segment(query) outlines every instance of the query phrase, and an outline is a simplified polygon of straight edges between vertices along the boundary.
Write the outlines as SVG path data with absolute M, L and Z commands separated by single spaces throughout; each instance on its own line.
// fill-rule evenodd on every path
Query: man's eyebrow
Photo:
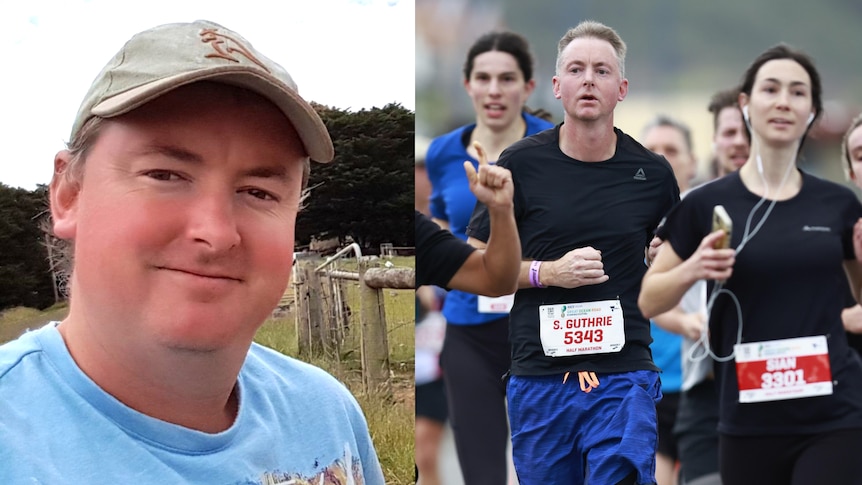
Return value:
M 282 181 L 287 181 L 289 178 L 287 174 L 287 170 L 284 164 L 277 164 L 279 165 L 261 166 L 241 171 L 241 175 L 245 177 L 268 178 L 273 178 Z
M 574 59 L 569 61 L 564 65 L 569 66 L 574 65 L 583 66 L 587 65 L 594 66 L 612 66 L 612 64 L 604 60 L 598 60 L 590 62 L 580 59 Z
M 145 156 L 150 155 L 161 155 L 182 162 L 186 162 L 196 164 L 200 164 L 204 162 L 203 157 L 199 154 L 177 146 L 158 144 L 151 144 L 143 148 L 138 154 Z
M 146 146 L 140 153 L 142 156 L 152 155 L 160 155 L 181 162 L 197 165 L 204 164 L 204 159 L 200 154 L 178 146 L 159 144 L 154 144 Z M 270 165 L 254 167 L 242 171 L 240 175 L 246 177 L 267 178 L 273 178 L 284 181 L 289 179 L 287 173 L 286 163 L 275 163 Z

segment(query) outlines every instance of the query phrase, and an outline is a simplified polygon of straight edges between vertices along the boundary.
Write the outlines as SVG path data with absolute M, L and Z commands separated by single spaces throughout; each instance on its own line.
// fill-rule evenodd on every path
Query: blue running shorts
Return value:
M 593 485 L 614 485 L 636 472 L 636 484 L 655 484 L 655 456 L 657 445 L 657 423 L 656 404 L 661 398 L 659 372 L 641 370 L 629 372 L 599 375 L 591 372 L 569 373 L 562 375 L 536 376 L 510 376 L 507 388 L 508 409 L 512 435 L 513 459 L 520 485 L 584 484 Z

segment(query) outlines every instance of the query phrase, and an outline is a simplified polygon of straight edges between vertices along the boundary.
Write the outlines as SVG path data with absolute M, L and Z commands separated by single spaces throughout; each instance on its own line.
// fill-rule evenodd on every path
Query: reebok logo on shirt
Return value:
M 645 171 L 641 168 L 640 167 L 634 176 L 633 179 L 638 180 L 646 180 Z
M 814 226 L 804 225 L 802 229 L 803 229 L 803 232 L 831 232 L 831 229 L 829 227 L 821 226 Z

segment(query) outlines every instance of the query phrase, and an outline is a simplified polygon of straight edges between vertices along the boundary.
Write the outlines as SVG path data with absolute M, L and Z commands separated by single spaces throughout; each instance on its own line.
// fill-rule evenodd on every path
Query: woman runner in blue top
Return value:
M 456 129 L 433 140 L 427 152 L 426 164 L 432 185 L 431 212 L 434 220 L 465 241 L 465 230 L 477 200 L 469 189 L 463 166 L 465 159 L 479 165 L 471 142 L 479 141 L 484 147 L 490 161 L 496 161 L 503 150 L 517 140 L 552 127 L 552 123 L 528 113 L 524 104 L 534 89 L 533 60 L 527 41 L 520 35 L 510 32 L 490 32 L 477 39 L 469 50 L 464 67 L 464 85 L 476 113 L 476 122 Z M 447 320 L 447 330 L 441 357 L 450 413 L 460 465 L 465 482 L 474 485 L 506 483 L 507 466 L 506 455 L 508 428 L 505 407 L 505 387 L 501 377 L 509 369 L 508 313 L 480 313 L 477 295 L 452 290 L 446 298 L 443 313 Z

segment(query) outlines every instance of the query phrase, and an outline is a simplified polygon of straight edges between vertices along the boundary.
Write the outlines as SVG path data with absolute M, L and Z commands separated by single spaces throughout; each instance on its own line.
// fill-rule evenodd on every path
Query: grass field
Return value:
M 0 343 L 2 343 L 16 338 L 29 329 L 35 329 L 40 327 L 50 321 L 58 321 L 64 319 L 67 313 L 67 304 L 61 303 L 42 311 L 30 308 L 18 307 L 6 310 L 0 312 Z
M 414 389 L 414 292 L 410 290 L 385 290 L 384 297 L 390 354 L 392 397 L 363 391 L 359 352 L 352 352 L 340 360 L 312 357 L 309 362 L 325 369 L 345 384 L 357 398 L 367 418 L 371 433 L 388 485 L 406 485 L 414 483 L 414 420 L 415 412 Z M 50 321 L 62 320 L 67 312 L 66 304 L 59 304 L 44 311 L 27 308 L 15 308 L 0 312 L 0 343 L 16 338 L 28 329 L 35 329 Z M 292 313 L 281 317 L 267 320 L 258 332 L 255 341 L 275 349 L 287 355 L 298 356 L 295 322 Z M 413 258 L 398 257 L 391 261 L 397 266 L 413 267 Z M 342 269 L 350 270 L 351 262 L 342 263 Z M 348 303 L 353 298 L 348 287 Z

